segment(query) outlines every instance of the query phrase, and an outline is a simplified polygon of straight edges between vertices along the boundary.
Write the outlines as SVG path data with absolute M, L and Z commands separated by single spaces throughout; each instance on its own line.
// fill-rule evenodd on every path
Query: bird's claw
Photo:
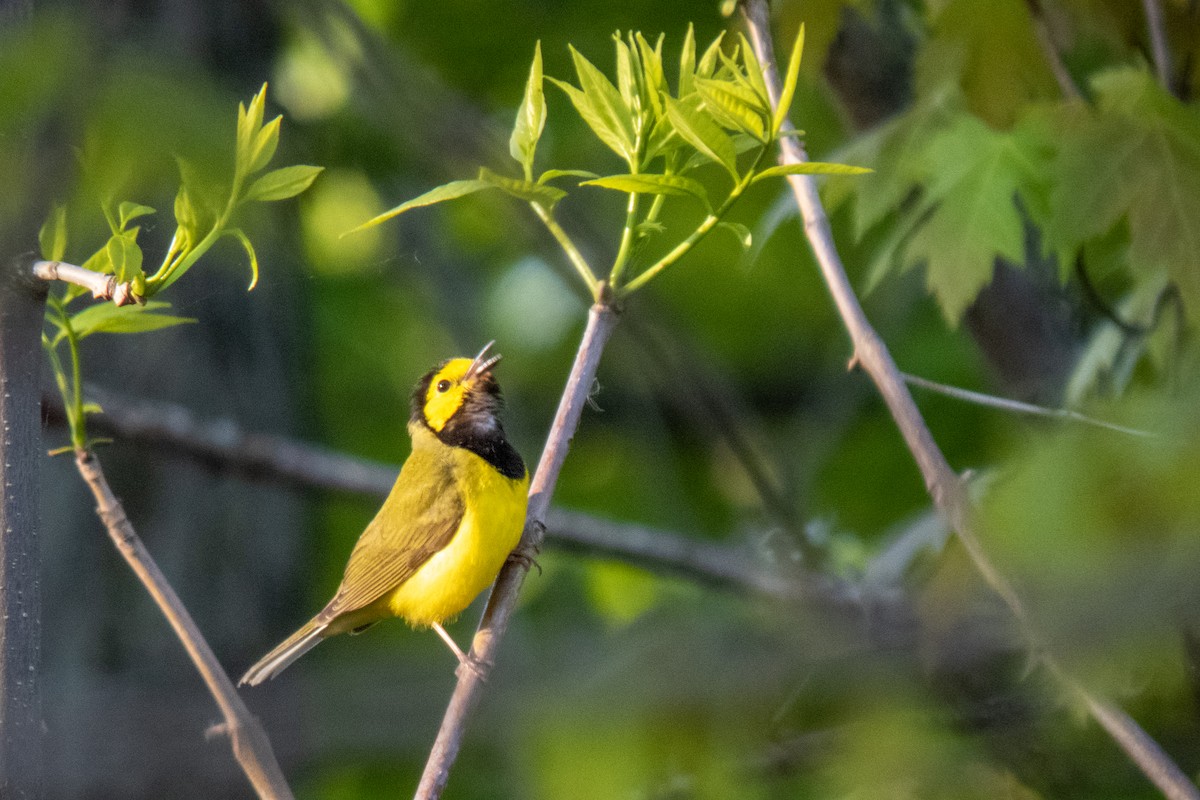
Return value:
M 494 666 L 494 662 L 487 660 L 480 659 L 471 654 L 467 654 L 459 661 L 459 665 L 456 669 L 456 676 L 461 679 L 463 676 L 461 671 L 464 667 L 474 672 L 481 682 L 486 684 L 491 670 Z
M 509 554 L 507 561 L 519 564 L 524 567 L 527 572 L 536 566 L 539 576 L 542 576 L 543 570 L 540 564 L 533 555 L 518 550 Z

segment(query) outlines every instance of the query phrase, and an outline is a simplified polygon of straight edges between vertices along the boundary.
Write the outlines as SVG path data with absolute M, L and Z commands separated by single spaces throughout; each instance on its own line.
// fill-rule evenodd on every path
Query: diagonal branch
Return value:
M 800 210 L 806 236 L 854 347 L 851 365 L 860 365 L 876 385 L 920 471 L 937 510 L 962 545 L 985 582 L 998 594 L 1020 625 L 1036 659 L 1068 690 L 1092 698 L 1074 678 L 1057 668 L 1051 658 L 1037 644 L 1024 607 L 1008 581 L 990 561 L 977 536 L 973 510 L 964 485 L 950 467 L 933 438 L 904 383 L 904 379 L 881 338 L 871 326 L 853 290 L 834 243 L 829 223 L 811 176 L 789 174 L 788 179 Z M 1158 746 L 1143 746 L 1152 739 L 1128 716 L 1099 701 L 1088 702 L 1089 712 L 1147 777 L 1168 797 L 1200 800 L 1200 792 Z M 742 0 L 741 7 L 756 54 L 766 70 L 765 77 L 772 105 L 778 107 L 780 88 L 770 34 L 767 0 Z M 780 162 L 787 165 L 808 161 L 802 145 L 792 138 L 780 140 Z
M 618 320 L 617 311 L 603 300 L 591 308 L 584 333 L 545 446 L 531 483 L 529 507 L 524 533 L 515 553 L 519 557 L 510 560 L 500 572 L 472 644 L 471 653 L 478 669 L 459 669 L 457 683 L 416 793 L 418 800 L 431 800 L 440 797 L 460 748 L 468 719 L 480 698 L 483 686 L 493 664 L 532 558 L 537 552 L 544 538 L 546 514 L 569 446 L 592 388 L 603 350 Z
M 1030 14 L 1035 36 L 1045 56 L 1048 65 L 1065 98 L 1069 100 L 1082 100 L 1082 93 L 1067 68 L 1049 26 L 1041 0 L 1025 0 Z
M 90 451 L 77 451 L 76 463 L 81 476 L 90 488 L 97 503 L 97 512 L 114 544 L 166 617 L 200 674 L 221 711 L 224 721 L 224 730 L 230 737 L 234 755 L 260 798 L 267 800 L 289 800 L 293 797 L 273 753 L 269 740 L 257 719 L 248 711 L 230 680 L 177 595 L 141 541 L 108 483 L 97 458 Z
M 1155 69 L 1161 85 L 1165 90 L 1173 94 L 1174 90 L 1172 75 L 1173 68 L 1171 54 L 1167 40 L 1166 25 L 1160 0 L 1143 0 L 1143 6 Z

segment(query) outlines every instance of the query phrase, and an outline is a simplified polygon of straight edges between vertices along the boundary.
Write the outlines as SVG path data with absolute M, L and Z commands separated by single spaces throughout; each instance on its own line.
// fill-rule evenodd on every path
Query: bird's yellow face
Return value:
M 450 360 L 435 371 L 429 383 L 424 399 L 423 412 L 426 424 L 436 432 L 442 431 L 446 424 L 463 405 L 464 398 L 470 387 L 464 380 L 474 361 L 468 358 L 456 358 Z
M 441 438 L 455 444 L 465 436 L 476 437 L 489 435 L 499 430 L 497 415 L 502 405 L 499 387 L 492 375 L 492 369 L 500 359 L 499 355 L 487 356 L 491 346 L 490 342 L 474 359 L 457 358 L 446 361 L 427 374 L 419 384 L 413 399 L 413 417 L 423 422 Z

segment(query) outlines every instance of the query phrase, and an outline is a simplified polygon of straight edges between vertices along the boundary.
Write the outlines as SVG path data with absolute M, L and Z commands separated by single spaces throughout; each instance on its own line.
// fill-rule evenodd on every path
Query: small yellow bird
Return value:
M 486 345 L 474 359 L 458 358 L 441 363 L 422 378 L 412 395 L 412 414 L 408 425 L 413 447 L 388 497 L 353 549 L 339 589 L 326 608 L 247 671 L 238 684 L 256 685 L 273 677 L 323 639 L 344 632 L 357 632 L 387 617 L 401 617 L 415 627 L 433 627 L 464 665 L 471 662 L 440 624 L 462 612 L 482 590 L 491 584 L 520 537 L 526 513 L 529 477 L 522 458 L 506 438 L 498 416 L 503 398 L 491 371 L 501 356 L 486 357 L 493 343 Z

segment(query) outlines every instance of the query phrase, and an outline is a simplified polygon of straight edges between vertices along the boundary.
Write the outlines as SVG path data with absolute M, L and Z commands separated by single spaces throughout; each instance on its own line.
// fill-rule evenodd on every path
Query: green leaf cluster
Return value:
M 949 0 L 926 9 L 915 68 L 916 100 L 907 110 L 853 141 L 841 156 L 877 169 L 861 181 L 830 184 L 827 200 L 833 209 L 852 200 L 854 233 L 867 249 L 863 279 L 868 290 L 888 275 L 919 267 L 946 320 L 954 326 L 992 279 L 998 259 L 1018 268 L 1034 262 L 1049 264 L 1063 283 L 1097 280 L 1109 306 L 1124 323 L 1098 326 L 1071 382 L 1071 396 L 1079 400 L 1091 389 L 1123 387 L 1139 360 L 1160 369 L 1178 340 L 1179 328 L 1195 324 L 1200 303 L 1200 155 L 1200 110 L 1161 84 L 1148 64 L 1131 65 L 1119 50 L 1145 33 L 1142 13 L 1105 0 L 1073 0 L 1063 3 L 1063 21 L 1079 32 L 1074 51 L 1052 36 L 1065 61 L 1057 82 L 1028 6 L 1014 1 Z M 1172 38 L 1171 47 L 1185 54 L 1187 45 Z
M 742 247 L 750 247 L 751 235 L 745 227 L 722 219 L 749 186 L 762 179 L 790 174 L 857 174 L 868 170 L 837 164 L 814 163 L 765 168 L 762 163 L 779 136 L 793 133 L 783 130 L 798 79 L 804 39 L 803 26 L 794 41 L 778 104 L 772 106 L 761 65 L 744 35 L 726 51 L 723 33 L 699 53 L 690 25 L 678 58 L 678 77 L 673 90 L 666 77 L 662 35 L 652 42 L 639 32 L 614 35 L 616 78 L 612 79 L 574 47 L 570 48 L 576 83 L 544 76 L 540 43 L 535 50 L 522 102 L 516 116 L 508 150 L 523 172 L 523 178 L 508 178 L 483 167 L 475 180 L 460 180 L 439 186 L 362 224 L 356 232 L 411 210 L 495 188 L 527 203 L 552 232 L 594 298 L 609 290 L 617 295 L 633 293 L 682 257 L 711 230 L 720 226 L 733 233 Z M 565 178 L 579 179 L 576 186 L 601 188 L 626 194 L 626 216 L 615 258 L 603 282 L 555 218 L 554 209 L 570 193 L 550 183 Z M 596 139 L 625 163 L 625 171 L 608 175 L 589 170 L 551 168 L 536 174 L 537 146 L 548 119 L 544 82 L 559 88 Z M 666 201 L 677 198 L 701 207 L 705 215 L 687 231 L 678 232 L 665 254 L 646 263 L 644 245 L 650 238 L 668 233 L 661 214 Z M 716 198 L 694 172 L 714 164 L 727 175 L 729 188 Z
M 167 252 L 154 274 L 147 274 L 138 238 L 141 228 L 131 223 L 156 213 L 156 209 L 131 201 L 101 203 L 110 232 L 107 242 L 82 263 L 83 268 L 112 277 L 118 285 L 127 287 L 134 305 L 104 303 L 74 310 L 69 307 L 88 291 L 74 284 L 50 300 L 47 318 L 53 329 L 42 337 L 66 407 L 74 448 L 86 448 L 85 407 L 82 400 L 79 342 L 95 333 L 129 334 L 158 330 L 194 320 L 162 313 L 170 304 L 148 300 L 184 276 L 218 240 L 228 237 L 238 242 L 247 254 L 251 271 L 250 290 L 256 286 L 259 270 L 257 255 L 247 233 L 232 224 L 235 212 L 246 204 L 290 199 L 310 187 L 322 168 L 298 164 L 266 171 L 278 148 L 282 116 L 264 123 L 266 84 L 247 105 L 239 104 L 236 130 L 233 172 L 225 186 L 212 186 L 185 160 L 179 159 L 181 183 L 173 204 L 176 228 Z M 38 236 L 43 258 L 61 262 L 68 252 L 68 220 L 65 206 L 54 206 Z M 67 347 L 70 369 L 65 369 L 60 349 Z

